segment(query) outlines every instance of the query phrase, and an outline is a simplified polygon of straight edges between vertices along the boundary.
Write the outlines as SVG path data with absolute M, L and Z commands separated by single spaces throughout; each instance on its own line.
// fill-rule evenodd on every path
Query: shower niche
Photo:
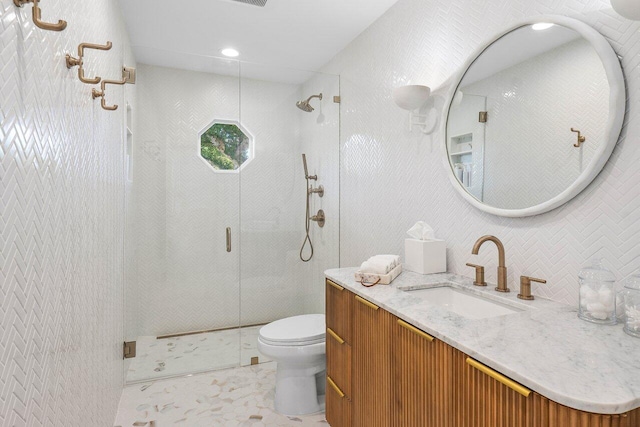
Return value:
M 339 265 L 339 105 L 331 100 L 339 94 L 339 76 L 269 67 L 213 58 L 192 57 L 190 63 L 200 63 L 199 72 L 141 64 L 138 69 L 137 118 L 134 131 L 139 142 L 132 151 L 136 179 L 131 188 L 126 235 L 126 297 L 125 340 L 137 342 L 137 357 L 128 360 L 126 382 L 133 383 L 269 361 L 257 351 L 258 330 L 263 324 L 294 315 L 324 313 L 324 270 Z M 309 197 L 309 212 L 324 211 L 329 219 L 323 227 L 310 227 L 315 256 L 307 263 L 299 259 L 300 243 L 305 239 L 306 175 L 319 175 L 326 190 L 324 197 Z M 299 101 L 319 92 L 328 96 L 311 98 L 312 108 L 300 109 Z M 304 152 L 308 156 L 307 174 L 300 159 Z

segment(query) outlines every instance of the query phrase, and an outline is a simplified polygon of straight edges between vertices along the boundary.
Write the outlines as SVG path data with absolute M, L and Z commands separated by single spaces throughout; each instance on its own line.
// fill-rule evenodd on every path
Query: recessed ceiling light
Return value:
M 222 49 L 221 52 L 224 56 L 231 57 L 235 57 L 239 56 L 239 52 L 235 49 L 231 48 L 224 48 L 226 49 Z
M 532 25 L 532 29 L 537 31 L 544 30 L 545 30 L 555 25 L 551 23 L 537 23 Z

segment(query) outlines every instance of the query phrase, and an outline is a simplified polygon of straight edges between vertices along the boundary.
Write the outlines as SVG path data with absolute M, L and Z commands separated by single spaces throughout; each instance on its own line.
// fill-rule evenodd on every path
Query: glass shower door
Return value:
M 257 349 L 258 331 L 262 325 L 286 317 L 303 314 L 324 313 L 324 270 L 339 266 L 339 78 L 335 75 L 241 63 L 241 124 L 251 136 L 253 158 L 241 171 L 240 295 L 242 344 L 240 361 L 242 365 L 254 364 L 268 361 Z M 322 198 L 317 191 L 309 195 L 309 216 L 317 215 L 319 209 L 324 211 L 327 219 L 322 228 L 317 221 L 309 221 L 309 236 L 314 247 L 313 257 L 307 261 L 302 261 L 300 252 L 306 233 L 306 205 L 307 189 L 301 154 L 306 154 L 309 175 L 317 175 L 317 180 L 308 181 L 316 189 L 323 185 L 324 192 Z M 313 109 L 297 107 L 298 102 L 320 94 L 308 102 Z M 302 252 L 302 259 L 309 258 L 310 248 L 308 242 Z
M 126 381 L 130 383 L 238 366 L 240 349 L 239 322 L 239 278 L 240 170 L 246 158 L 245 144 L 239 125 L 239 67 L 236 61 L 188 56 L 183 59 L 191 68 L 204 71 L 182 70 L 139 64 L 136 99 L 129 100 L 133 112 L 131 181 L 127 196 L 127 222 L 125 242 L 126 338 L 137 342 L 137 355 L 127 363 Z

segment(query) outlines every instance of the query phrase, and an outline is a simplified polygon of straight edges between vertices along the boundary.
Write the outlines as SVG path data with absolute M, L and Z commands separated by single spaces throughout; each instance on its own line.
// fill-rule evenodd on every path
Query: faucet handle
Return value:
M 536 278 L 528 276 L 520 276 L 520 292 L 517 296 L 518 298 L 526 300 L 533 300 L 534 296 L 531 293 L 531 282 L 543 283 L 547 283 L 547 281 L 543 279 Z
M 487 283 L 485 282 L 484 275 L 484 267 L 482 266 L 470 263 L 466 263 L 467 266 L 475 268 L 475 281 L 472 283 L 477 286 L 487 286 Z

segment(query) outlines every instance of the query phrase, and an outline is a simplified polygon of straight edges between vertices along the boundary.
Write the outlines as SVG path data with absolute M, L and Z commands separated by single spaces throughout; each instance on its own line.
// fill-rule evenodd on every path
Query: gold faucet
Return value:
M 495 243 L 497 247 L 499 256 L 499 261 L 497 269 L 497 277 L 498 285 L 494 290 L 501 292 L 510 292 L 510 290 L 507 286 L 507 269 L 505 265 L 505 251 L 504 246 L 500 240 L 496 237 L 491 235 L 486 235 L 479 238 L 474 245 L 472 250 L 472 254 L 477 255 L 482 244 L 487 241 L 491 241 Z

